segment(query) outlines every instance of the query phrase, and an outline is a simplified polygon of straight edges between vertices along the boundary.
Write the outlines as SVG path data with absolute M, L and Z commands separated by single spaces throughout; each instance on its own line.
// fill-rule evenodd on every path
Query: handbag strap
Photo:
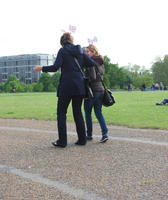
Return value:
M 77 59 L 74 57 L 74 59 L 76 63 L 82 74 L 83 78 L 85 78 L 85 75 Z
M 98 76 L 99 74 L 100 79 L 105 90 L 107 89 L 102 78 L 99 70 L 97 65 L 95 66 Z

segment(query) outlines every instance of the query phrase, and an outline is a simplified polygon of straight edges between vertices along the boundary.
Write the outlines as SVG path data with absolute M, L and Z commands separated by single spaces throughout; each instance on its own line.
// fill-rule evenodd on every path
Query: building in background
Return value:
M 35 65 L 40 65 L 44 66 L 48 65 L 52 65 L 55 59 L 54 55 L 44 54 L 24 54 L 26 55 L 7 56 L 0 57 L 0 82 L 3 82 L 7 81 L 8 77 L 11 75 L 15 75 L 18 79 L 18 80 L 27 84 L 30 84 L 39 80 L 40 74 L 42 72 L 34 72 L 33 68 L 34 68 Z

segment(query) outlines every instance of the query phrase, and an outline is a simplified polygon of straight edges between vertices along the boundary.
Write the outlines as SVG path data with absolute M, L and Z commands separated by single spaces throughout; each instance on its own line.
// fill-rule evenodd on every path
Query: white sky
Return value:
M 98 48 L 102 55 L 106 55 L 110 58 L 112 63 L 118 63 L 119 66 L 128 65 L 128 63 L 135 64 L 149 68 L 155 60 L 157 56 L 163 56 L 168 53 L 168 0 L 86 0 L 80 1 L 82 0 L 0 0 L 0 56 L 16 55 L 21 54 L 43 53 L 56 54 L 60 46 L 59 41 L 62 34 L 61 29 L 69 30 L 69 26 L 70 24 L 77 27 L 76 31 L 73 35 L 75 40 L 75 44 L 80 44 L 87 47 L 88 43 L 87 39 L 95 36 L 98 38 L 98 42 L 94 43 Z

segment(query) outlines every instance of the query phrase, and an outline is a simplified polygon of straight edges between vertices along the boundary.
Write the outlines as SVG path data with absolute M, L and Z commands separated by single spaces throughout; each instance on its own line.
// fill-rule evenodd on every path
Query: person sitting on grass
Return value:
M 164 104 L 168 103 L 168 99 L 164 99 L 161 103 L 156 103 L 156 105 L 166 105 Z

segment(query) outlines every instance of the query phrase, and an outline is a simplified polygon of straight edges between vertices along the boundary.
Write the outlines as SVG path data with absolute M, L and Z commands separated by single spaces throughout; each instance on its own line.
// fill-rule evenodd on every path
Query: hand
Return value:
M 34 71 L 37 72 L 42 70 L 42 66 L 38 65 L 37 64 L 34 68 Z

